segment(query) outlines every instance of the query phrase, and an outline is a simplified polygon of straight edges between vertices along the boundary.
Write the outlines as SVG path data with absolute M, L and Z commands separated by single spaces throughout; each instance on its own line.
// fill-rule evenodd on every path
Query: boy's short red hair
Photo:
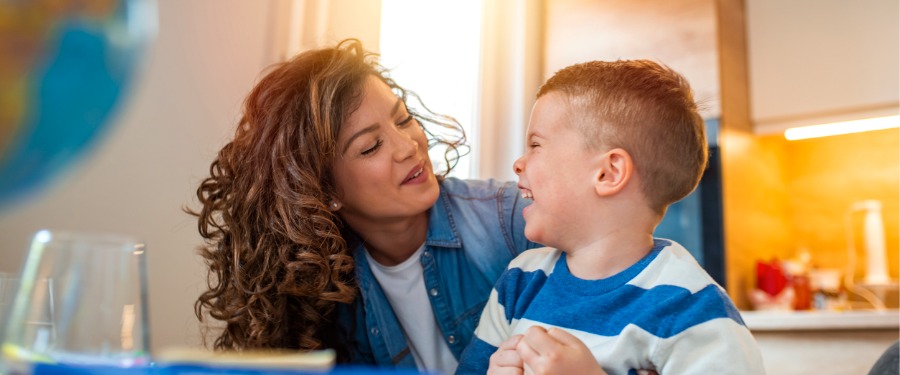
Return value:
M 704 121 L 699 114 L 690 86 L 684 77 L 666 66 L 647 60 L 622 60 L 613 62 L 593 61 L 570 66 L 559 71 L 539 89 L 538 98 L 550 92 L 562 92 L 569 102 L 575 122 L 585 136 L 585 146 L 591 149 L 605 151 L 614 148 L 622 148 L 630 154 L 643 184 L 641 188 L 651 208 L 662 214 L 668 205 L 683 198 L 696 188 L 708 161 L 708 155 Z

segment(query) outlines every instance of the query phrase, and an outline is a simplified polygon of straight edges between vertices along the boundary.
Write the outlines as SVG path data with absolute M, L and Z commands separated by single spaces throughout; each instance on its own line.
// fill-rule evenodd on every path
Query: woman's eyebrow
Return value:
M 378 128 L 379 124 L 378 123 L 374 123 L 359 131 L 351 136 L 345 144 L 342 150 L 342 154 L 346 152 L 349 147 L 355 139 L 367 133 L 374 131 Z M 390 116 L 395 116 L 403 102 L 398 98 L 394 105 L 391 112 Z
M 377 130 L 380 124 L 376 123 L 371 125 L 370 125 L 354 134 L 353 134 L 345 144 L 342 151 L 342 154 L 346 152 L 349 147 L 355 139 L 367 133 L 373 132 Z
M 398 111 L 401 106 L 401 104 L 403 104 L 402 100 L 398 97 L 397 100 L 394 105 L 391 112 L 391 116 L 394 116 Z

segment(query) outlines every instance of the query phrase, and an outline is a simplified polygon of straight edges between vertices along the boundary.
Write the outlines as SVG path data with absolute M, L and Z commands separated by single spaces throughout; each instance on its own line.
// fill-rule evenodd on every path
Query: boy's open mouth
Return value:
M 522 198 L 525 199 L 534 200 L 533 195 L 531 191 L 527 189 L 521 188 L 520 189 L 520 193 Z

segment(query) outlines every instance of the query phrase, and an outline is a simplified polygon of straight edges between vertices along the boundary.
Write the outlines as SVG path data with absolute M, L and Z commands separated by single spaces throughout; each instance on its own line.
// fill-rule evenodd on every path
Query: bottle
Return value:
M 793 304 L 793 310 L 809 310 L 812 306 L 812 295 L 810 281 L 808 276 L 805 272 L 794 276 L 792 279 L 792 283 L 795 294 Z
M 804 261 L 796 261 L 792 260 L 783 262 L 783 267 L 788 278 L 788 282 L 793 291 L 793 297 L 791 306 L 793 310 L 810 310 L 812 303 L 812 297 L 810 281 L 807 271 L 807 267 Z
M 866 273 L 864 278 L 864 282 L 869 285 L 886 285 L 891 281 L 887 271 L 887 263 L 886 259 L 884 225 L 881 214 L 882 202 L 875 200 L 866 200 L 856 204 L 865 211 L 863 224 L 864 244 L 866 260 Z

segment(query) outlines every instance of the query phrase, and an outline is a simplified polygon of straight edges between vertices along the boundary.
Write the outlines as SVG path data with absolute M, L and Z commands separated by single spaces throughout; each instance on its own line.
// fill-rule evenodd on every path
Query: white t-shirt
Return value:
M 440 371 L 446 374 L 453 374 L 457 368 L 458 362 L 445 341 L 434 316 L 424 283 L 423 268 L 419 258 L 424 250 L 424 243 L 410 258 L 395 266 L 385 266 L 376 262 L 366 250 L 366 257 L 372 266 L 371 270 L 384 291 L 398 319 L 406 334 L 411 351 L 419 370 Z

